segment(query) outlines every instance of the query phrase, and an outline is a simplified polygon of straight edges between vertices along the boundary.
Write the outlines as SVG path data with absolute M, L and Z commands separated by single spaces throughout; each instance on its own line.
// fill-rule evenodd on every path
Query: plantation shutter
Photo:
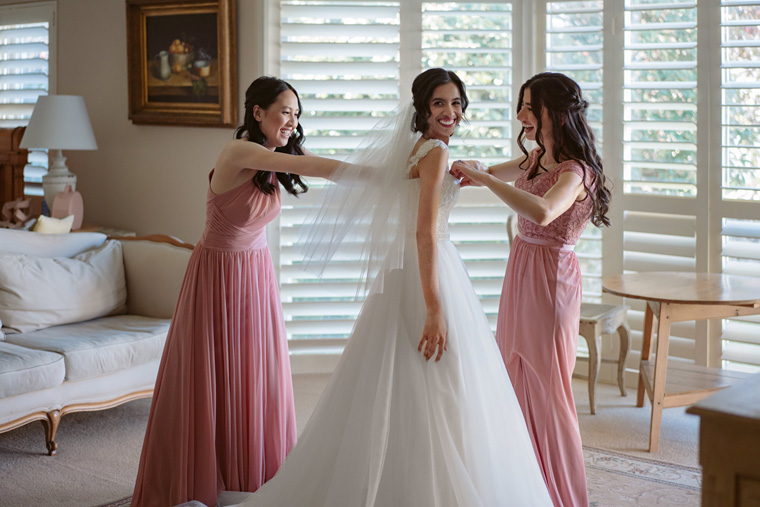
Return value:
M 306 136 L 306 147 L 315 154 L 341 159 L 354 148 L 379 119 L 390 114 L 399 102 L 399 49 L 400 29 L 399 2 L 313 1 L 281 1 L 280 6 L 280 75 L 298 90 L 303 106 L 301 120 Z M 284 195 L 280 224 L 279 275 L 284 314 L 294 370 L 330 371 L 341 353 L 362 303 L 355 300 L 356 280 L 360 274 L 355 259 L 347 258 L 332 263 L 323 279 L 319 280 L 299 267 L 301 260 L 298 250 L 299 227 L 325 187 L 324 181 L 309 180 L 310 190 L 298 198 Z
M 422 68 L 442 67 L 456 72 L 465 84 L 470 102 L 465 115 L 469 122 L 461 124 L 459 130 L 450 140 L 450 162 L 459 159 L 477 159 L 488 165 L 511 159 L 514 120 L 512 62 L 513 35 L 511 3 L 484 3 L 422 2 Z M 510 211 L 506 205 L 485 188 L 466 188 L 461 191 L 458 203 L 450 215 L 451 239 L 462 257 L 491 324 L 495 330 L 499 301 L 509 249 L 506 230 L 506 221 Z
M 623 182 L 623 191 L 615 205 L 623 208 L 623 270 L 627 272 L 650 271 L 707 271 L 708 214 L 706 157 L 698 164 L 697 145 L 697 5 L 695 0 L 678 0 L 666 3 L 653 3 L 646 0 L 626 0 L 623 26 L 624 48 Z M 672 324 L 669 359 L 706 362 L 705 350 L 696 350 L 695 339 L 704 344 L 706 329 L 704 323 L 685 322 Z M 640 300 L 629 300 L 629 318 L 632 328 L 631 363 L 638 364 L 641 346 L 644 306 Z
M 589 103 L 587 117 L 596 137 L 597 149 L 601 155 L 603 134 L 602 124 L 603 98 L 603 52 L 604 42 L 603 23 L 604 5 L 602 0 L 581 2 L 575 1 L 546 1 L 546 30 L 545 67 L 547 71 L 563 73 L 576 81 L 581 87 L 584 97 Z M 581 268 L 583 288 L 583 300 L 589 302 L 601 302 L 602 256 L 602 231 L 590 223 L 579 240 L 575 250 Z
M 721 24 L 720 33 L 721 55 L 720 127 L 721 131 L 719 216 L 721 221 L 722 244 L 720 269 L 723 273 L 757 277 L 760 285 L 760 0 L 741 1 L 725 0 L 721 2 Z M 752 372 L 760 372 L 760 316 L 722 320 L 722 367 Z
M 54 58 L 51 58 L 51 35 L 54 31 L 55 4 L 51 2 L 7 6 L 0 6 L 0 128 L 10 128 L 27 125 L 39 95 L 47 95 L 54 84 Z M 48 166 L 47 150 L 30 150 L 28 164 L 24 169 L 25 195 L 42 195 L 42 176 L 47 172 Z

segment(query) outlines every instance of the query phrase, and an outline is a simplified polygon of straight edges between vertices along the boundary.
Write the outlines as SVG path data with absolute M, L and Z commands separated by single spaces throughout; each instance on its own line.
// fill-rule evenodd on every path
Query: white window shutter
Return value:
M 721 201 L 720 206 L 722 242 L 721 249 L 721 268 L 723 273 L 756 277 L 760 286 L 760 190 L 760 0 L 741 1 L 723 0 L 721 4 L 721 157 Z M 760 372 L 760 316 L 723 320 L 721 334 L 721 358 L 723 367 L 751 372 Z
M 561 0 L 547 0 L 546 5 L 546 34 L 545 67 L 547 71 L 563 73 L 576 81 L 581 87 L 584 97 L 589 103 L 587 118 L 594 132 L 599 153 L 602 153 L 603 125 L 602 121 L 603 91 L 604 2 L 600 0 L 582 2 Z M 581 267 L 583 287 L 583 300 L 589 302 L 601 302 L 602 257 L 602 231 L 590 223 L 579 240 L 575 250 Z
M 664 3 L 652 3 L 645 0 L 625 0 L 623 57 L 624 55 L 623 182 L 622 202 L 613 203 L 623 207 L 623 236 L 623 269 L 627 272 L 650 271 L 696 271 L 700 255 L 702 265 L 707 267 L 706 252 L 697 252 L 697 236 L 706 237 L 708 230 L 707 223 L 697 224 L 697 192 L 706 192 L 706 181 L 697 182 L 697 3 L 693 0 Z M 673 324 L 669 358 L 694 362 L 698 355 L 695 346 L 697 334 L 695 322 Z M 628 316 L 633 329 L 632 354 L 637 361 L 642 337 L 644 306 L 640 301 L 628 300 L 632 308 Z M 706 332 L 702 323 L 700 333 Z
M 50 36 L 54 31 L 55 6 L 53 2 L 44 2 L 7 6 L 0 6 L 0 65 L 0 127 L 5 128 L 24 126 L 28 123 L 38 97 L 50 93 L 55 60 L 51 56 L 51 42 L 55 38 Z M 30 150 L 28 164 L 24 169 L 25 195 L 42 195 L 42 176 L 47 172 L 48 166 L 47 150 Z
M 305 147 L 315 154 L 340 159 L 357 147 L 363 136 L 381 118 L 390 114 L 399 102 L 399 2 L 313 1 L 281 1 L 280 6 L 280 75 L 297 89 L 303 106 L 301 120 L 306 138 Z M 324 181 L 310 180 L 309 191 L 297 198 L 284 194 L 279 233 L 279 265 L 280 287 L 294 370 L 331 370 L 345 343 L 362 303 L 356 300 L 356 284 L 352 283 L 359 275 L 356 259 L 348 258 L 335 260 L 321 281 L 300 267 L 301 258 L 298 253 L 299 227 L 325 187 Z
M 421 69 L 439 67 L 456 72 L 466 86 L 469 104 L 465 115 L 468 121 L 461 124 L 459 130 L 450 140 L 450 162 L 459 159 L 477 159 L 488 165 L 512 159 L 512 140 L 515 114 L 512 95 L 513 15 L 511 3 L 490 3 L 422 2 L 422 54 Z M 507 206 L 486 189 L 466 188 L 461 191 L 458 203 L 450 217 L 451 239 L 462 257 L 491 324 L 495 330 L 499 302 L 509 249 L 505 222 L 511 212 Z

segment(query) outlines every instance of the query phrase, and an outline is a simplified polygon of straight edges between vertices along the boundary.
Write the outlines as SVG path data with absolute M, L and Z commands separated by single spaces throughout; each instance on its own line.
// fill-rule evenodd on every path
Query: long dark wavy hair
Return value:
M 255 106 L 265 110 L 269 108 L 277 99 L 280 94 L 288 90 L 292 91 L 296 96 L 298 104 L 298 112 L 296 116 L 300 119 L 302 109 L 300 99 L 295 89 L 284 80 L 268 76 L 262 76 L 253 81 L 246 91 L 244 119 L 243 124 L 236 129 L 234 136 L 238 139 L 246 139 L 261 145 L 265 145 L 266 139 L 259 126 L 259 122 L 255 120 L 253 112 Z M 287 173 L 277 172 L 276 177 L 289 194 L 296 195 L 308 191 L 308 186 L 298 175 Z M 300 121 L 285 146 L 277 147 L 274 151 L 296 155 L 304 155 L 303 144 L 305 138 Z M 257 189 L 268 195 L 275 191 L 275 185 L 270 180 L 270 171 L 258 170 L 252 179 Z
M 532 178 L 538 174 L 539 169 L 546 170 L 540 161 L 546 151 L 543 140 L 541 118 L 545 108 L 552 123 L 552 134 L 554 142 L 553 156 L 556 162 L 571 160 L 579 162 L 584 170 L 584 187 L 593 203 L 591 222 L 598 227 L 611 225 L 607 214 L 611 197 L 601 159 L 596 151 L 594 134 L 587 121 L 586 112 L 589 103 L 583 99 L 580 87 L 575 81 L 561 73 L 544 72 L 534 76 L 524 83 L 520 89 L 517 112 L 523 108 L 524 89 L 530 89 L 530 106 L 537 121 L 536 129 L 536 142 L 539 147 L 538 161 L 527 177 Z M 527 169 L 523 164 L 528 164 L 529 154 L 523 143 L 525 138 L 524 127 L 518 137 L 518 145 L 526 157 L 520 164 L 520 168 Z M 593 172 L 595 187 L 594 193 L 587 186 L 585 177 L 587 168 Z
M 412 131 L 425 134 L 428 128 L 428 120 L 431 116 L 430 103 L 431 98 L 434 91 L 438 86 L 450 83 L 454 83 L 458 87 L 462 104 L 462 119 L 469 103 L 466 93 L 465 85 L 455 73 L 441 68 L 431 68 L 421 73 L 414 79 L 412 87 L 413 101 L 415 112 L 412 122 Z

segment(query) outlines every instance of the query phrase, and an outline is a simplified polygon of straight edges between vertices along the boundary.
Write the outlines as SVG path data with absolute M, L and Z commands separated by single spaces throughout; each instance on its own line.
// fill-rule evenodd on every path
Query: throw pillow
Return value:
M 101 246 L 107 238 L 105 234 L 89 232 L 66 234 L 39 234 L 35 232 L 0 228 L 0 252 L 18 253 L 41 257 L 72 257 L 91 248 Z
M 103 316 L 126 312 L 126 287 L 121 242 L 109 240 L 99 247 L 79 254 L 72 258 L 45 258 L 13 253 L 0 253 L 0 317 L 5 333 L 23 333 L 58 325 L 84 321 Z
M 65 234 L 70 232 L 74 221 L 74 215 L 70 215 L 64 218 L 59 219 L 40 215 L 32 229 L 34 232 L 48 234 Z

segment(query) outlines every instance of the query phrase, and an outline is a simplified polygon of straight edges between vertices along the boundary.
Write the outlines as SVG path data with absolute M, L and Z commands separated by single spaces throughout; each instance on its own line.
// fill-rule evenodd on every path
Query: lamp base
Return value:
M 77 179 L 76 175 L 70 172 L 65 163 L 67 157 L 63 157 L 61 150 L 59 149 L 54 151 L 53 156 L 53 163 L 48 173 L 42 177 L 42 183 L 45 201 L 51 211 L 52 210 L 53 202 L 58 193 L 64 191 L 67 185 L 70 185 L 72 192 L 76 190 L 76 183 Z
M 51 210 L 56 195 L 65 190 L 66 186 L 70 185 L 72 190 L 75 191 L 76 187 L 77 176 L 73 173 L 53 174 L 52 172 L 42 176 L 42 183 L 45 201 Z

